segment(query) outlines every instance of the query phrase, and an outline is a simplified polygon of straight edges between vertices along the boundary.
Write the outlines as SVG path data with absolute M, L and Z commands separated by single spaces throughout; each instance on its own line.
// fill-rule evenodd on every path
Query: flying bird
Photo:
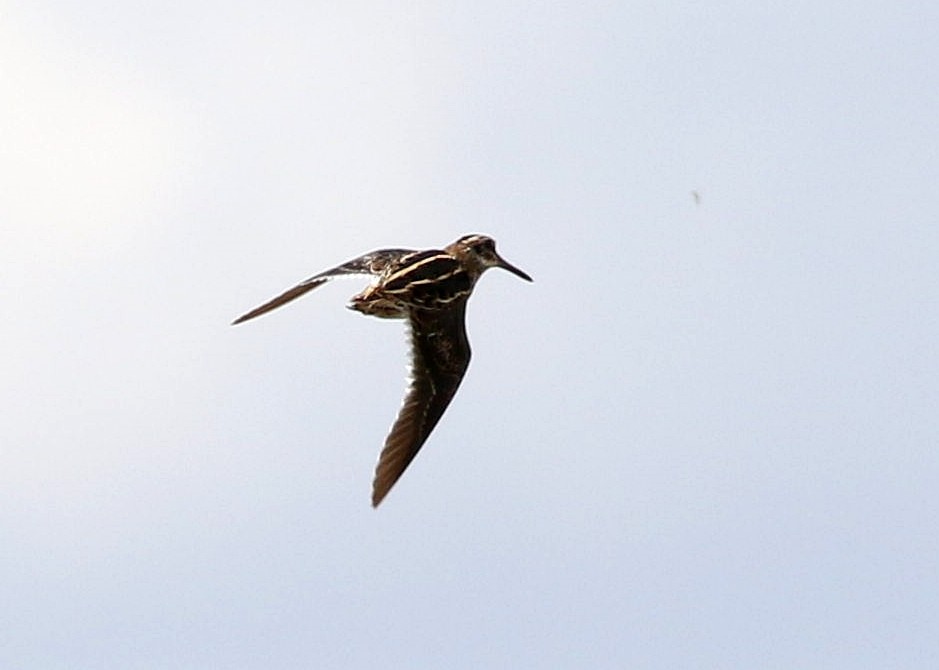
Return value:
M 365 254 L 307 279 L 235 320 L 233 325 L 255 318 L 287 303 L 337 277 L 353 275 L 370 275 L 373 281 L 366 289 L 352 297 L 347 307 L 363 314 L 389 319 L 405 319 L 409 325 L 411 341 L 410 384 L 401 408 L 381 451 L 373 483 L 372 504 L 376 508 L 416 456 L 456 393 L 470 361 L 471 352 L 465 328 L 466 304 L 479 277 L 490 267 L 502 268 L 530 282 L 531 276 L 504 260 L 497 252 L 494 240 L 484 235 L 472 234 L 461 237 L 441 250 L 382 249 Z

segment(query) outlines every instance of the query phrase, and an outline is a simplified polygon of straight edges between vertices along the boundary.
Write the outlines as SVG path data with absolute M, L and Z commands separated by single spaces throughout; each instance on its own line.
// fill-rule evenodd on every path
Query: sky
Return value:
M 939 653 L 939 282 L 939 48 L 939 5 L 927 2 L 283 2 L 0 1 L 0 277 L 0 667 L 29 669 L 494 668 L 932 668 Z M 458 395 L 415 462 L 377 510 L 368 504 L 374 463 L 405 389 L 406 341 L 402 324 L 369 318 L 342 308 L 362 282 L 338 281 L 260 319 L 232 328 L 230 320 L 311 274 L 381 247 L 438 248 L 471 231 L 492 235 L 504 257 L 534 277 L 532 285 L 495 269 L 480 280 L 467 312 L 474 359 Z

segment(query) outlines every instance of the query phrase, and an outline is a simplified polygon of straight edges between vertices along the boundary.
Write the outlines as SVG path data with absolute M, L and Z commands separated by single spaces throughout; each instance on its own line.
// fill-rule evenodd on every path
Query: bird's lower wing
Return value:
M 470 360 L 470 348 L 466 335 L 464 318 L 466 301 L 462 300 L 450 309 L 442 311 L 412 310 L 410 321 L 412 345 L 411 383 L 401 409 L 382 450 L 376 470 L 373 486 L 372 505 L 377 506 L 411 463 L 438 422 L 458 389 Z

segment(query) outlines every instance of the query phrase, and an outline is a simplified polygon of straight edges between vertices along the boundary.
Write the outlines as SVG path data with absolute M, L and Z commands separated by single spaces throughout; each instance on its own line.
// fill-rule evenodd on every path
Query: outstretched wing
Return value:
M 233 326 L 261 315 L 287 303 L 303 295 L 309 291 L 329 281 L 326 277 L 314 277 L 304 281 L 265 303 L 239 317 L 231 323 Z
M 285 304 L 324 284 L 329 280 L 337 277 L 353 275 L 381 275 L 390 263 L 411 251 L 400 249 L 385 249 L 372 252 L 351 260 L 339 266 L 322 272 L 307 279 L 267 302 L 239 317 L 233 321 L 232 326 L 259 316 Z
M 441 417 L 458 389 L 469 363 L 471 352 L 465 329 L 465 314 L 466 300 L 462 299 L 447 310 L 430 310 L 412 309 L 409 321 L 412 343 L 411 382 L 402 407 L 381 452 L 373 484 L 372 505 L 378 505 L 415 457 Z

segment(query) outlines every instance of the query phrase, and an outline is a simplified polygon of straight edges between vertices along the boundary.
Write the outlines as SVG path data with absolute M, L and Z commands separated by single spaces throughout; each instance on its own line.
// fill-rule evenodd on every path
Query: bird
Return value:
M 284 305 L 335 278 L 359 275 L 371 275 L 371 283 L 362 291 L 352 297 L 347 307 L 363 314 L 380 318 L 406 320 L 410 333 L 410 382 L 401 407 L 381 450 L 372 485 L 372 505 L 376 509 L 416 456 L 441 418 L 459 388 L 470 361 L 471 351 L 465 328 L 466 305 L 478 279 L 489 268 L 502 268 L 531 283 L 531 276 L 500 257 L 493 238 L 480 234 L 468 234 L 441 249 L 418 250 L 394 248 L 372 251 L 310 277 L 233 321 L 232 325 L 243 323 Z

